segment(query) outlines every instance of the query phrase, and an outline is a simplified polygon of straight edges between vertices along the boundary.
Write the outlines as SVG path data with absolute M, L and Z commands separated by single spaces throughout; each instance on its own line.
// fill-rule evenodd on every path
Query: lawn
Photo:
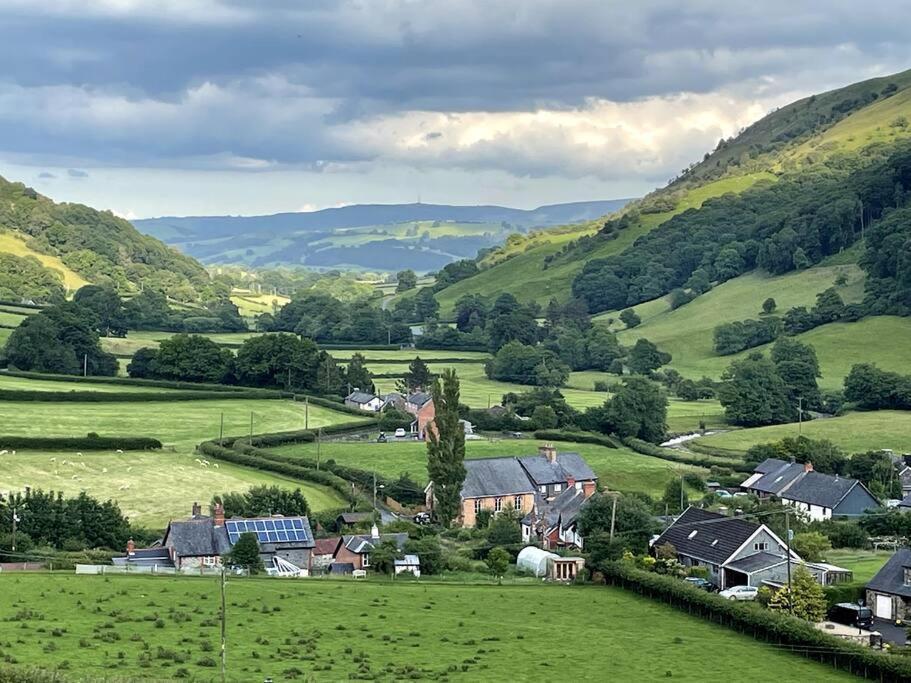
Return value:
M 818 293 L 832 286 L 837 276 L 844 273 L 849 282 L 837 290 L 847 302 L 859 301 L 863 295 L 863 272 L 855 265 L 819 267 L 796 273 L 773 277 L 753 272 L 724 283 L 674 311 L 664 298 L 636 306 L 643 320 L 642 324 L 632 329 L 619 331 L 620 342 L 631 346 L 638 338 L 646 338 L 673 356 L 670 366 L 685 376 L 697 379 L 705 375 L 718 379 L 731 362 L 749 352 L 728 356 L 717 355 L 713 349 L 713 329 L 723 323 L 758 318 L 762 303 L 768 296 L 776 299 L 778 315 L 797 305 L 812 306 Z M 850 361 L 859 362 L 857 354 L 843 352 L 843 346 L 853 340 L 866 351 L 866 359 L 881 360 L 885 367 L 893 368 L 892 358 L 904 356 L 906 362 L 911 360 L 911 350 L 895 351 L 894 335 L 911 333 L 911 321 L 899 318 L 871 318 L 858 323 L 825 326 L 799 336 L 801 340 L 815 345 L 823 374 L 820 382 L 825 387 L 838 388 L 850 367 Z M 617 313 L 609 313 L 598 319 L 616 318 Z M 614 328 L 623 325 L 615 322 Z
M 620 589 L 603 587 L 456 585 L 371 580 L 367 582 L 233 578 L 227 585 L 227 660 L 229 681 L 346 680 L 350 678 L 464 680 L 538 680 L 555 676 L 568 680 L 604 680 L 607 674 L 614 680 L 654 680 L 672 676 L 674 680 L 699 681 L 736 678 L 742 680 L 849 680 L 846 674 Z M 199 682 L 219 679 L 219 585 L 216 579 L 196 578 L 3 574 L 0 585 L 11 598 L 0 606 L 0 642 L 17 643 L 5 652 L 20 663 L 65 669 L 80 676 L 110 676 L 119 672 L 160 680 L 186 676 Z M 585 648 L 555 646 L 555 634 L 575 635 L 585 633 Z
M 178 451 L 116 453 L 110 452 L 85 452 L 81 458 L 71 454 L 33 451 L 19 451 L 14 455 L 0 456 L 0 491 L 18 491 L 27 486 L 62 492 L 71 497 L 83 491 L 100 500 L 115 499 L 131 522 L 151 528 L 164 528 L 169 519 L 189 516 L 193 501 L 208 504 L 213 495 L 231 491 L 245 491 L 255 485 L 276 485 L 286 488 L 301 488 L 313 510 L 344 507 L 345 503 L 332 489 L 226 463 L 205 467 L 196 462 L 191 450 L 182 449 Z
M 826 555 L 826 561 L 853 571 L 853 583 L 866 584 L 878 572 L 893 553 L 885 550 L 875 551 L 851 549 L 830 550 Z
M 837 418 L 821 419 L 803 423 L 800 432 L 805 436 L 817 439 L 828 439 L 850 454 L 878 449 L 891 449 L 898 453 L 911 453 L 911 411 L 873 411 L 868 412 L 854 412 Z M 712 446 L 739 451 L 745 451 L 754 444 L 778 441 L 787 436 L 796 437 L 799 433 L 797 423 L 736 430 L 703 438 L 698 442 Z
M 126 393 L 175 393 L 179 394 L 192 393 L 193 390 L 173 389 L 151 386 L 144 386 L 113 382 L 108 383 L 90 382 L 75 382 L 39 379 L 19 377 L 0 373 L 0 389 L 57 392 L 64 392 L 77 391 L 81 392 Z
M 641 492 L 660 497 L 668 481 L 688 471 L 705 472 L 705 470 L 691 466 L 678 464 L 640 454 L 626 448 L 610 449 L 599 445 L 556 442 L 557 450 L 579 452 L 600 478 L 600 484 L 613 490 Z M 417 482 L 423 484 L 427 482 L 426 463 L 426 446 L 420 442 L 361 443 L 336 441 L 320 443 L 320 458 L 324 461 L 331 459 L 340 464 L 371 470 L 388 477 L 396 477 L 405 471 Z M 540 442 L 529 439 L 502 439 L 497 441 L 469 440 L 466 444 L 466 458 L 474 458 L 534 455 Z M 295 444 L 277 447 L 274 451 L 287 455 L 297 455 L 316 459 L 317 444 Z
M 186 515 L 191 501 L 225 490 L 219 476 L 232 476 L 234 491 L 265 481 L 282 482 L 290 486 L 291 482 L 250 470 L 222 465 L 207 470 L 195 462 L 194 447 L 204 440 L 218 437 L 222 414 L 227 436 L 249 433 L 251 413 L 255 433 L 319 427 L 352 420 L 351 415 L 311 405 L 307 419 L 304 404 L 283 400 L 229 399 L 174 402 L 159 401 L 135 403 L 99 402 L 0 402 L 0 413 L 3 417 L 2 433 L 9 435 L 57 436 L 83 435 L 93 431 L 103 436 L 126 435 L 152 436 L 166 444 L 162 453 L 85 454 L 86 470 L 60 470 L 56 476 L 50 458 L 69 459 L 66 454 L 30 453 L 3 456 L 0 483 L 4 490 L 18 490 L 26 486 L 47 489 L 77 490 L 84 488 L 98 496 L 114 498 L 141 523 L 160 523 L 169 517 Z M 301 486 L 315 507 L 337 507 L 343 503 L 331 490 L 310 484 L 293 484 Z M 133 477 L 130 489 L 121 491 L 123 477 Z M 127 475 L 125 468 L 130 466 L 137 468 Z M 89 472 L 90 461 L 96 463 Z

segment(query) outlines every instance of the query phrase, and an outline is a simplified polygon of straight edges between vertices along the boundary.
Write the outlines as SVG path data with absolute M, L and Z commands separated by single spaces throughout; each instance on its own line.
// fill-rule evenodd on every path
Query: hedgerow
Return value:
M 699 466 L 707 468 L 716 467 L 727 467 L 739 472 L 751 472 L 752 468 L 742 461 L 728 460 L 723 460 L 719 458 L 701 458 L 697 456 L 691 456 L 679 455 L 671 449 L 661 447 L 632 437 L 621 439 L 625 445 L 637 452 L 654 457 L 677 463 Z
M 586 432 L 581 432 L 558 430 L 539 430 L 534 432 L 534 439 L 572 442 L 579 443 L 594 444 L 614 449 L 618 448 L 616 442 L 608 436 Z
M 70 391 L 49 391 L 6 389 L 0 389 L 0 401 L 37 402 L 127 402 L 138 403 L 145 402 L 244 399 L 278 399 L 282 397 L 277 391 L 267 394 L 257 391 L 247 391 L 227 392 L 206 390 L 202 391 L 134 392 Z
M 24 449 L 60 450 L 67 449 L 90 450 L 152 450 L 162 448 L 162 443 L 157 439 L 139 436 L 122 436 L 104 437 L 90 434 L 84 437 L 36 437 L 0 435 L 0 448 L 7 449 Z

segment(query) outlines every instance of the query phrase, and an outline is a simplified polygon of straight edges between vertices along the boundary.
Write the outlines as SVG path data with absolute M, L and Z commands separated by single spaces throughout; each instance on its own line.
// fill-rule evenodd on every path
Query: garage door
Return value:
M 890 596 L 876 595 L 876 598 L 874 611 L 876 617 L 886 619 L 892 619 L 892 600 Z

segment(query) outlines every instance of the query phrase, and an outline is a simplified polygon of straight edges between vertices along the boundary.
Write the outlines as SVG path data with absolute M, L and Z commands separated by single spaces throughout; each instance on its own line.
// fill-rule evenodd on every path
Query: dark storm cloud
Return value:
M 307 166 L 374 160 L 381 151 L 364 149 L 344 134 L 345 127 L 372 116 L 419 110 L 445 113 L 562 110 L 583 107 L 593 98 L 622 102 L 689 92 L 740 91 L 746 97 L 812 89 L 901 68 L 908 60 L 911 14 L 903 2 L 828 2 L 807 10 L 805 2 L 607 2 L 600 0 L 377 2 L 185 0 L 158 3 L 100 2 L 0 0 L 4 19 L 0 27 L 0 150 L 24 158 L 70 157 L 90 163 L 183 164 L 206 158 L 204 164 L 244 166 L 246 159 Z M 439 144 L 440 131 L 426 131 L 424 141 Z M 495 167 L 498 154 L 481 154 L 487 167 Z

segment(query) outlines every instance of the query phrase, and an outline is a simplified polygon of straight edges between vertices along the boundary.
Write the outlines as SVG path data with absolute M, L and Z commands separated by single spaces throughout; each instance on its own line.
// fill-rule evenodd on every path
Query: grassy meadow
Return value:
M 15 232 L 0 230 L 0 252 L 7 253 L 21 257 L 30 256 L 37 259 L 44 266 L 56 272 L 67 290 L 74 291 L 88 283 L 85 279 L 67 266 L 56 256 L 36 252 L 27 245 L 25 236 Z
M 590 444 L 556 442 L 557 450 L 579 452 L 600 478 L 600 484 L 613 490 L 641 492 L 660 497 L 668 481 L 690 471 L 705 472 L 703 469 L 671 462 L 643 455 L 626 448 L 613 449 Z M 375 471 L 387 477 L 395 477 L 407 471 L 414 481 L 424 485 L 427 481 L 426 463 L 427 459 L 426 445 L 421 442 L 358 443 L 337 441 L 319 444 L 321 461 L 334 460 L 338 463 Z M 480 440 L 466 441 L 466 458 L 480 458 L 534 455 L 540 442 L 529 439 L 501 439 L 496 441 Z M 286 455 L 316 458 L 317 444 L 292 444 L 272 449 Z
M 736 678 L 820 681 L 849 680 L 846 674 L 620 589 L 594 586 L 516 585 L 444 585 L 425 582 L 373 580 L 367 582 L 231 578 L 227 586 L 227 677 L 229 681 L 293 680 L 337 681 L 351 678 L 463 680 L 535 680 L 559 671 L 561 679 L 590 680 L 602 679 L 607 670 L 615 680 L 654 680 L 667 677 L 688 681 Z M 219 680 L 219 583 L 215 578 L 3 574 L 0 587 L 10 598 L 0 606 L 0 649 L 18 664 L 70 671 L 84 677 L 135 676 L 158 680 L 185 678 L 201 682 Z M 584 614 L 587 657 L 574 648 L 554 647 L 554 634 L 578 634 Z
M 159 525 L 176 516 L 185 516 L 193 500 L 208 500 L 212 494 L 232 490 L 242 490 L 263 483 L 302 488 L 314 509 L 338 507 L 344 503 L 331 489 L 225 464 L 206 468 L 196 462 L 195 447 L 204 440 L 218 437 L 223 414 L 225 435 L 249 434 L 251 414 L 255 433 L 322 427 L 352 420 L 352 415 L 310 405 L 308 413 L 304 404 L 283 400 L 247 399 L 218 399 L 174 402 L 156 401 L 124 404 L 115 402 L 0 402 L 0 413 L 3 417 L 2 432 L 6 435 L 39 436 L 83 436 L 90 431 L 105 436 L 132 435 L 156 437 L 166 445 L 161 452 L 86 453 L 79 459 L 72 453 L 21 450 L 14 455 L 0 456 L 0 490 L 20 490 L 26 486 L 73 493 L 83 490 L 100 499 L 115 498 L 125 513 L 140 524 Z M 104 391 L 105 385 L 25 380 L 0 376 L 0 387 L 27 388 L 34 381 L 37 387 L 65 391 L 67 387 Z M 64 459 L 84 463 L 86 467 L 60 464 Z M 127 390 L 145 390 L 141 387 L 123 387 Z
M 865 584 L 870 581 L 892 555 L 892 551 L 886 550 L 875 551 L 871 550 L 862 550 L 847 548 L 828 551 L 826 555 L 826 561 L 833 564 L 849 569 L 854 573 L 853 583 Z
M 853 412 L 840 417 L 815 420 L 803 423 L 799 433 L 814 439 L 828 439 L 848 453 L 854 453 L 886 448 L 899 453 L 911 453 L 911 411 L 882 411 Z M 734 430 L 702 438 L 698 441 L 704 445 L 744 452 L 752 445 L 777 441 L 785 437 L 795 437 L 799 434 L 797 422 L 783 425 Z

